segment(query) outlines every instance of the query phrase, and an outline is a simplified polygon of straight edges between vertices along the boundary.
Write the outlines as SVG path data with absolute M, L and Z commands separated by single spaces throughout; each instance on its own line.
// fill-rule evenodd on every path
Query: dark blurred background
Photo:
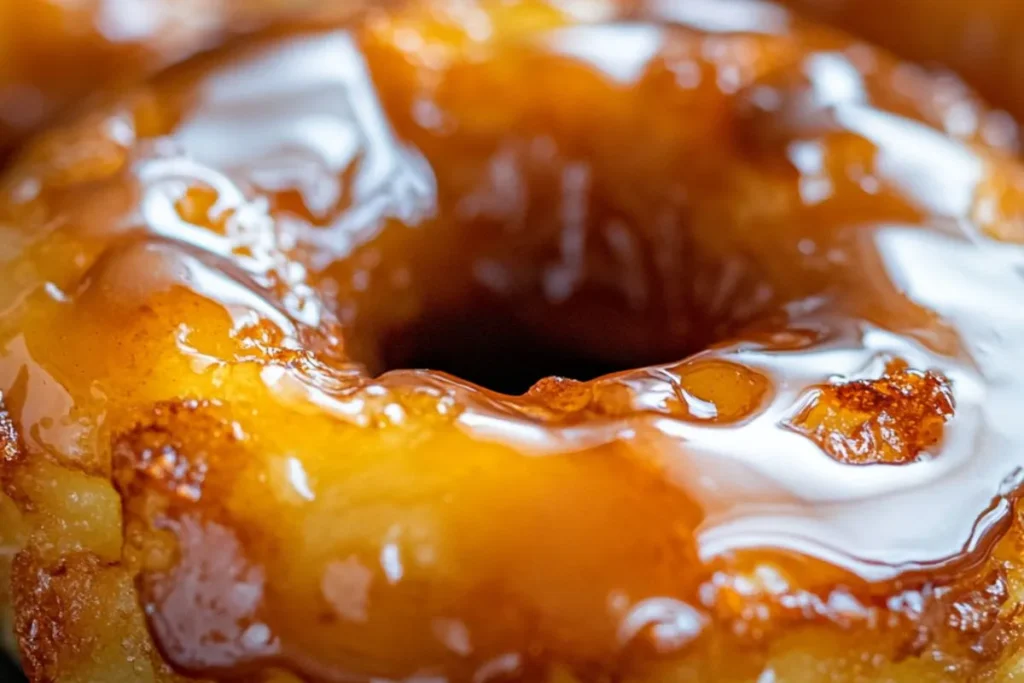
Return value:
M 25 680 L 13 663 L 6 659 L 7 658 L 0 657 L 0 683 L 23 683 Z

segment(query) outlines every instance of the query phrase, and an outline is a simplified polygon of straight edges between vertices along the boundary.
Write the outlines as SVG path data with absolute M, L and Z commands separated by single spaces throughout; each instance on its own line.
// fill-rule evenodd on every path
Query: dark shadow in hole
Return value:
M 546 377 L 559 376 L 583 381 L 621 370 L 625 368 L 599 360 L 581 357 L 557 350 L 523 346 L 501 349 L 491 347 L 468 350 L 457 354 L 435 349 L 408 359 L 406 363 L 408 367 L 442 371 L 481 386 L 503 394 L 519 395 L 524 393 L 539 380 Z
M 610 360 L 590 354 L 582 343 L 578 349 L 560 348 L 529 333 L 506 310 L 504 315 L 491 311 L 476 310 L 448 317 L 423 321 L 390 335 L 382 341 L 380 348 L 386 370 L 417 369 L 440 371 L 502 394 L 521 395 L 542 378 L 556 376 L 585 381 L 604 375 L 643 366 L 657 360 L 635 358 Z
M 7 683 L 27 683 L 24 677 L 17 666 L 5 655 L 0 652 L 0 681 Z

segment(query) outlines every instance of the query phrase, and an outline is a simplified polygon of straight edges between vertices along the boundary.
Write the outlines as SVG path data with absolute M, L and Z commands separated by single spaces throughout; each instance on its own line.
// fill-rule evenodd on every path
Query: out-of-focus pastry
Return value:
M 303 17 L 342 16 L 364 4 L 363 0 L 196 0 L 3 0 L 0 4 L 0 151 L 84 97 L 112 86 L 125 85 L 201 51 L 217 46 L 228 38 L 256 31 L 281 21 Z

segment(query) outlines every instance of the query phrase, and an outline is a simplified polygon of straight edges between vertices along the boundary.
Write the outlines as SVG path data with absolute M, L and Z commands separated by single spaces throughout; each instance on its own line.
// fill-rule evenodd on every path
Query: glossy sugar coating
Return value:
M 11 145 L 99 90 L 130 84 L 185 58 L 220 45 L 231 37 L 252 33 L 284 19 L 309 18 L 308 14 L 341 16 L 357 11 L 363 0 L 339 0 L 326 3 L 313 0 L 5 0 L 0 3 L 0 151 L 7 153 Z
M 934 80 L 878 51 L 761 3 L 731 14 L 718 2 L 559 5 L 521 2 L 419 2 L 399 11 L 370 13 L 354 28 L 288 35 L 188 64 L 31 143 L 3 179 L 0 218 L 0 388 L 9 419 L 0 469 L 7 513 L 16 629 L 26 669 L 33 680 L 269 680 L 636 681 L 1001 680 L 1016 669 L 1021 576 L 1015 502 L 1023 451 L 1023 177 L 1004 124 L 959 84 Z M 638 368 L 583 382 L 553 376 L 512 397 L 436 372 L 400 369 L 427 344 L 458 348 L 485 329 L 514 345 L 553 347 Z M 952 109 L 971 112 L 975 126 L 948 128 Z
M 1013 30 L 1006 28 L 1019 26 L 1024 19 L 1024 4 L 1002 0 L 976 0 L 972 2 L 948 2 L 936 3 L 931 0 L 903 0 L 893 3 L 882 0 L 785 0 L 785 4 L 818 20 L 830 22 L 907 58 L 930 66 L 951 69 L 962 76 L 994 105 L 1005 108 L 1019 119 L 1024 110 L 1024 95 L 1018 85 L 1024 77 L 1024 58 Z

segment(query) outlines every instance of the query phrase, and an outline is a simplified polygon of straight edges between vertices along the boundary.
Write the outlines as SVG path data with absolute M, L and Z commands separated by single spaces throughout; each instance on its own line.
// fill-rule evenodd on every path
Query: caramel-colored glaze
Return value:
M 784 0 L 786 4 L 820 20 L 831 22 L 871 42 L 892 50 L 901 56 L 937 68 L 951 69 L 963 77 L 993 104 L 1006 108 L 1019 119 L 1024 113 L 1024 54 L 1020 49 L 1017 30 L 1024 22 L 1024 4 L 1010 0 L 975 0 L 971 2 L 936 2 L 932 0 L 901 0 L 897 2 L 882 0 Z
M 337 16 L 357 11 L 363 0 L 339 0 L 326 3 L 314 0 L 6 0 L 0 3 L 0 151 L 7 153 L 9 146 L 69 107 L 102 89 L 131 84 L 187 57 L 221 44 L 232 37 L 257 31 L 283 19 L 326 14 Z
M 0 476 L 28 534 L 12 567 L 19 644 L 31 679 L 174 681 L 180 673 L 216 680 L 257 680 L 646 681 L 964 680 L 1016 670 L 1022 565 L 1014 505 L 1024 461 L 1024 226 L 1024 171 L 1012 157 L 1015 135 L 961 84 L 932 78 L 843 35 L 803 23 L 772 4 L 746 3 L 739 13 L 716 1 L 596 4 L 422 1 L 402 10 L 369 13 L 356 27 L 281 37 L 183 66 L 85 118 L 37 138 L 4 177 L 0 219 L 0 388 L 15 431 Z M 521 396 L 505 395 L 438 371 L 407 369 L 425 349 L 480 346 L 553 348 L 633 369 L 593 378 L 545 378 Z M 118 639 L 94 637 L 105 618 Z

